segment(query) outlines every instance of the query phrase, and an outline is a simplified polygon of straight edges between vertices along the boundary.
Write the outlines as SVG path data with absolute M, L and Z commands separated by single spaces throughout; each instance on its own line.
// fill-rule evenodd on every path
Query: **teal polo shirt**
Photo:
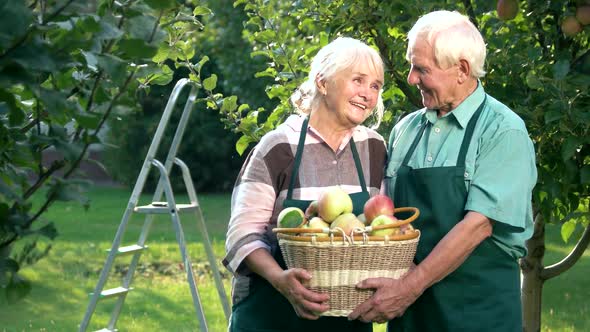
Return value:
M 512 257 L 519 258 L 526 254 L 525 241 L 531 237 L 533 230 L 532 203 L 532 191 L 537 179 L 534 147 L 522 119 L 506 106 L 488 95 L 482 114 L 478 120 L 466 158 L 465 185 L 469 193 L 464 211 L 476 211 L 495 221 L 492 237 L 492 241 Z M 447 166 L 455 166 L 466 127 L 470 119 L 484 99 L 486 95 L 480 82 L 477 89 L 454 110 L 438 119 L 436 110 L 424 109 L 411 113 L 398 122 L 391 132 L 388 145 L 389 157 L 386 168 L 385 181 L 387 193 L 395 201 L 394 190 L 397 172 L 423 121 L 427 121 L 427 127 L 409 163 L 411 168 L 423 168 Z

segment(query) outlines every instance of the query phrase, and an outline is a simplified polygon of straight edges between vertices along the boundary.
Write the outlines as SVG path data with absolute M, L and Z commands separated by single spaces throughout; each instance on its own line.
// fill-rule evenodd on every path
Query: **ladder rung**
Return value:
M 114 288 L 102 291 L 100 295 L 101 298 L 107 298 L 115 296 L 119 296 L 127 293 L 133 289 L 134 288 L 117 287 L 115 288 Z M 93 295 L 93 293 L 90 294 Z
M 117 252 L 119 255 L 123 255 L 132 253 L 140 251 L 148 248 L 148 246 L 141 246 L 137 244 L 132 245 L 118 248 Z M 112 250 L 110 249 L 106 250 L 109 252 Z
M 134 211 L 140 213 L 162 214 L 166 214 L 170 213 L 167 202 L 153 202 L 149 205 L 139 206 L 135 207 Z M 176 209 L 177 207 L 178 212 L 188 211 L 196 209 L 199 206 L 196 204 L 176 204 Z

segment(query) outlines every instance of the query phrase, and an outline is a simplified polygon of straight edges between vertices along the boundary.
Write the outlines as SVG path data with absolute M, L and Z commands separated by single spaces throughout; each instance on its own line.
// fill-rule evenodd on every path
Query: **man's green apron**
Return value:
M 315 321 L 299 318 L 288 300 L 274 288 L 264 279 L 258 276 L 254 276 L 251 283 L 250 294 L 243 300 L 234 306 L 231 318 L 230 327 L 230 332 L 252 332 L 256 331 L 273 332 L 291 331 L 304 332 L 325 332 L 329 331 L 348 332 L 367 332 L 372 331 L 372 324 L 363 323 L 359 321 L 350 321 L 345 317 L 321 317 Z M 304 146 L 307 130 L 308 119 L 304 120 L 302 127 L 287 195 L 282 207 L 298 207 L 305 211 L 312 201 L 300 200 L 293 200 L 292 195 L 298 176 L 298 171 Z M 352 200 L 355 215 L 361 214 L 365 203 L 369 197 L 359 157 L 352 137 L 350 143 L 351 149 L 357 170 L 362 191 L 357 193 L 350 194 Z M 287 269 L 279 249 L 272 254 L 282 268 Z
M 407 310 L 402 317 L 389 321 L 388 332 L 469 331 L 495 331 L 502 332 L 521 331 L 520 275 L 517 261 L 501 250 L 492 242 L 491 238 L 487 238 L 478 246 L 461 266 L 442 280 L 429 288 Z M 422 232 L 415 259 L 416 265 L 423 261 L 436 245 L 466 214 L 465 207 L 467 196 L 464 176 L 465 172 L 465 159 L 477 120 L 482 112 L 485 99 L 470 120 L 465 131 L 456 166 L 413 169 L 407 165 L 424 132 L 428 122 L 424 123 L 406 155 L 398 171 L 395 187 L 395 202 L 397 206 L 413 206 L 419 208 L 420 216 L 413 224 Z

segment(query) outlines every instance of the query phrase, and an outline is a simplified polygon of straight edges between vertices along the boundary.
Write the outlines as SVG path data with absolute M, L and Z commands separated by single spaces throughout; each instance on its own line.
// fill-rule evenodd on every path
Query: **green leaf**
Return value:
M 193 11 L 193 14 L 194 16 L 213 15 L 213 13 L 209 8 L 201 6 L 197 6 Z
M 119 47 L 122 52 L 128 57 L 135 59 L 151 59 L 157 52 L 157 47 L 154 46 L 147 43 L 141 39 L 124 39 L 119 42 Z
M 566 77 L 570 70 L 570 65 L 569 61 L 565 60 L 558 60 L 553 66 L 553 75 L 554 79 L 558 80 L 562 80 Z
M 174 8 L 177 6 L 177 2 L 174 0 L 144 0 L 145 3 L 152 8 L 158 10 L 165 10 Z
M 561 146 L 561 155 L 562 159 L 564 162 L 572 158 L 579 148 L 581 143 L 580 142 L 579 138 L 571 136 L 565 139 Z
M 88 129 L 96 129 L 98 126 L 101 120 L 101 116 L 100 116 L 96 114 L 83 112 L 78 112 L 74 114 L 74 117 L 79 126 Z
M 155 17 L 146 15 L 141 15 L 139 16 L 133 17 L 128 20 L 127 23 L 129 27 L 128 30 L 130 34 L 131 38 L 144 40 L 145 41 L 150 41 L 151 35 L 155 25 L 157 24 L 157 20 Z
M 35 232 L 52 240 L 56 238 L 58 234 L 58 232 L 53 222 L 51 222 L 36 230 Z
M 531 87 L 530 88 L 535 90 L 540 89 L 544 86 L 543 85 L 542 83 L 536 75 L 536 74 L 531 71 L 532 72 L 528 72 L 526 79 L 527 86 Z
M 14 303 L 26 296 L 31 290 L 31 285 L 30 281 L 19 276 L 18 274 L 14 273 L 11 279 L 6 288 L 6 297 L 9 303 Z
M 569 239 L 575 230 L 576 228 L 577 223 L 573 220 L 569 220 L 561 225 L 561 236 L 563 240 L 567 243 Z
M 241 155 L 242 155 L 247 148 L 250 143 L 254 141 L 248 136 L 244 135 L 240 137 L 236 143 L 236 150 L 240 156 Z
M 0 1 L 0 50 L 5 49 L 12 45 L 16 40 L 24 35 L 32 21 L 33 16 L 31 11 L 27 6 L 25 1 L 5 1 Z
M 237 106 L 237 97 L 235 96 L 231 96 L 223 99 L 223 100 L 220 112 L 225 113 L 230 113 L 236 110 Z
M 99 68 L 103 70 L 117 83 L 121 83 L 124 81 L 126 74 L 126 68 L 127 64 L 124 61 L 117 57 L 109 54 L 101 55 L 97 56 Z
M 269 43 L 273 41 L 276 37 L 276 33 L 272 30 L 266 30 L 259 32 L 255 33 L 255 39 L 260 42 L 263 43 Z
M 101 40 L 108 40 L 117 39 L 123 36 L 124 32 L 117 27 L 114 23 L 105 20 L 101 20 L 100 23 L 100 31 L 96 34 L 96 38 L 100 39 Z
M 584 165 L 580 171 L 580 180 L 581 184 L 590 184 L 590 165 Z
M 203 86 L 205 90 L 211 91 L 216 88 L 217 82 L 217 75 L 213 74 L 211 76 L 203 80 Z

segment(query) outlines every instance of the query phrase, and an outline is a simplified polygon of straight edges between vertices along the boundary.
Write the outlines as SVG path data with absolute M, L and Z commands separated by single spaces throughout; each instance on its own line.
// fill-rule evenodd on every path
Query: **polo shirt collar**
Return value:
M 472 116 L 483 101 L 485 97 L 485 92 L 482 85 L 478 79 L 478 85 L 475 91 L 468 96 L 459 106 L 444 116 L 453 116 L 457 121 L 462 128 L 465 128 Z M 430 123 L 435 123 L 437 116 L 437 111 L 433 109 L 426 109 L 425 113 L 425 117 Z

